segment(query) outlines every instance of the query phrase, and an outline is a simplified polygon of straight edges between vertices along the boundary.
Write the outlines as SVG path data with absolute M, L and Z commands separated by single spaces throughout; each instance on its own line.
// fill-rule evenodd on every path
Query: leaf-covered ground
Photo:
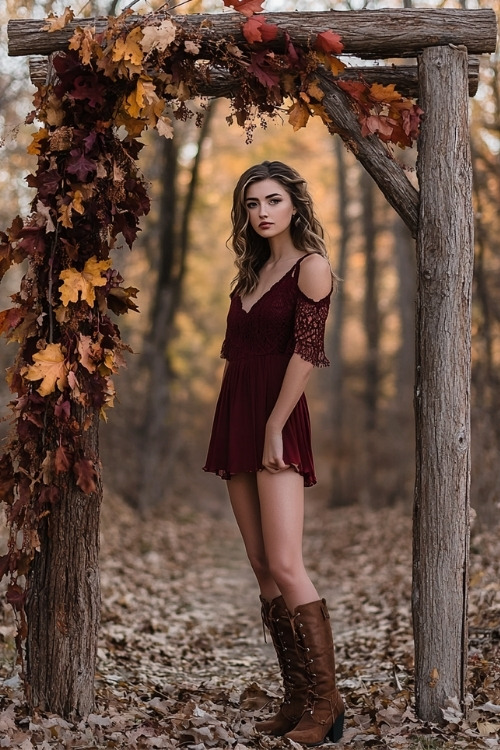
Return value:
M 257 592 L 233 521 L 227 514 L 219 518 L 183 507 L 143 522 L 116 498 L 108 498 L 103 513 L 102 548 L 103 611 L 95 713 L 80 723 L 69 723 L 56 716 L 26 714 L 19 681 L 14 668 L 13 627 L 8 610 L 0 621 L 0 748 L 179 748 L 269 748 L 292 747 L 288 741 L 255 735 L 252 722 L 272 708 L 281 690 L 272 646 L 263 639 Z M 425 725 L 416 718 L 413 707 L 413 664 L 410 607 L 411 567 L 411 517 L 399 507 L 375 510 L 358 507 L 331 510 L 317 499 L 309 499 L 305 545 L 308 566 L 332 613 L 338 666 L 338 681 L 348 706 L 345 739 L 336 747 L 432 750 L 439 748 L 498 748 L 500 729 L 500 545 L 498 529 L 475 530 L 472 538 L 470 616 L 470 708 L 466 720 L 452 702 L 446 711 L 443 727 Z

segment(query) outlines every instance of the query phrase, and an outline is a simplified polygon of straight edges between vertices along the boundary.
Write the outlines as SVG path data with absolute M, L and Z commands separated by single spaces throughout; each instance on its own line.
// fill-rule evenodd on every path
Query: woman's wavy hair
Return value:
M 290 228 L 292 241 L 296 249 L 310 253 L 317 253 L 328 259 L 323 229 L 314 212 L 312 200 L 307 188 L 307 183 L 296 170 L 279 161 L 265 161 L 247 169 L 240 177 L 234 190 L 231 216 L 233 229 L 229 239 L 236 257 L 235 262 L 238 272 L 233 281 L 234 291 L 241 295 L 251 293 L 257 284 L 260 270 L 269 257 L 270 253 L 268 240 L 259 236 L 251 226 L 249 222 L 248 212 L 245 203 L 246 191 L 250 185 L 270 178 L 281 184 L 290 196 L 296 212 L 292 219 Z

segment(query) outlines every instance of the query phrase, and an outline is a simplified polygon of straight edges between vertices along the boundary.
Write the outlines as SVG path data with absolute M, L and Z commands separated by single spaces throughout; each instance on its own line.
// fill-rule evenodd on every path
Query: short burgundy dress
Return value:
M 227 319 L 227 328 L 221 354 L 228 362 L 216 408 L 206 463 L 203 469 L 227 480 L 237 473 L 263 470 L 262 461 L 266 423 L 277 399 L 288 363 L 293 353 L 297 353 L 305 360 L 319 367 L 328 366 L 329 362 L 324 353 L 324 331 L 330 303 L 330 294 L 318 302 L 308 298 L 297 286 L 302 256 L 293 267 L 245 312 L 239 295 L 233 292 Z M 305 395 L 303 393 L 283 428 L 283 460 L 304 477 L 304 486 L 312 486 L 316 481 L 311 445 L 310 419 Z

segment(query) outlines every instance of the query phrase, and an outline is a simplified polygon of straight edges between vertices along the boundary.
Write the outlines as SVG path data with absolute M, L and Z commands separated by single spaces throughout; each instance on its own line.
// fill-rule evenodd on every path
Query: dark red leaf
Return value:
M 251 16 L 255 13 L 262 11 L 263 0 L 223 0 L 225 6 L 233 8 L 247 17 Z
M 14 328 L 16 328 L 24 317 L 23 313 L 21 309 L 16 307 L 7 309 L 0 312 L 0 334 L 7 333 Z
M 37 503 L 39 507 L 55 504 L 59 499 L 60 491 L 58 487 L 51 484 L 42 487 L 39 494 Z
M 71 452 L 67 450 L 63 445 L 59 445 L 55 452 L 55 460 L 54 462 L 56 473 L 62 473 L 67 472 L 71 468 L 72 462 L 72 456 Z
M 25 227 L 20 234 L 24 238 L 18 242 L 18 247 L 22 249 L 26 255 L 36 256 L 41 254 L 44 252 L 45 248 L 46 235 L 44 227 Z
M 102 104 L 104 101 L 105 88 L 103 84 L 99 82 L 97 76 L 94 75 L 90 76 L 78 76 L 73 83 L 73 87 L 69 93 L 75 100 L 87 100 L 90 107 L 95 108 L 97 104 Z
M 325 31 L 318 34 L 314 43 L 313 48 L 317 51 L 335 55 L 340 54 L 342 51 L 344 46 L 339 35 L 331 31 Z
M 251 56 L 251 61 L 248 68 L 265 87 L 269 89 L 274 89 L 279 87 L 279 74 L 273 70 L 266 63 L 267 52 L 263 51 L 261 52 L 253 53 Z
M 259 42 L 270 42 L 276 38 L 278 31 L 278 27 L 275 25 L 266 23 L 265 17 L 262 16 L 254 17 L 249 18 L 242 27 L 242 32 L 248 42 L 251 44 Z
M 40 197 L 42 198 L 46 198 L 51 195 L 54 195 L 58 190 L 62 178 L 57 170 L 52 169 L 50 170 L 41 172 L 37 175 L 28 175 L 26 179 L 29 186 L 37 189 Z
M 26 593 L 18 584 L 12 583 L 8 586 L 6 597 L 7 601 L 18 611 L 23 609 L 26 597 Z
M 97 167 L 96 163 L 92 160 L 88 159 L 83 152 L 76 149 L 74 149 L 70 152 L 71 156 L 67 163 L 66 171 L 71 174 L 75 174 L 78 180 L 84 182 L 89 174 L 96 171 Z
M 92 463 L 89 459 L 83 458 L 75 462 L 73 466 L 73 470 L 76 477 L 76 484 L 86 495 L 96 491 L 96 484 L 97 474 Z
M 10 566 L 11 559 L 11 555 L 12 554 L 8 553 L 0 557 L 0 580 L 2 579 L 4 575 L 6 575 L 9 570 Z

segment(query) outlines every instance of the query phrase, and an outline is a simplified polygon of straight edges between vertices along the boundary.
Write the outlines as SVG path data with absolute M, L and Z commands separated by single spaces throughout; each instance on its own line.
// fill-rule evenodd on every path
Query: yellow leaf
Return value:
M 71 204 L 71 209 L 82 215 L 85 211 L 82 201 L 83 201 L 83 196 L 82 192 L 78 189 L 76 189 L 73 194 L 73 200 Z
M 45 128 L 41 128 L 38 132 L 33 135 L 33 139 L 31 143 L 27 149 L 27 153 L 34 155 L 39 155 L 41 152 L 41 142 L 48 137 L 48 130 Z
M 71 38 L 69 44 L 69 49 L 78 51 L 80 58 L 84 64 L 88 65 L 93 57 L 93 53 L 98 54 L 101 50 L 100 46 L 95 43 L 92 29 L 89 27 L 82 28 L 78 27 Z
M 141 65 L 143 58 L 143 49 L 139 46 L 143 34 L 140 27 L 136 27 L 127 35 L 125 39 L 118 39 L 114 47 L 112 57 L 113 61 L 117 62 L 121 60 L 128 61 L 133 65 L 137 66 Z
M 74 17 L 74 12 L 70 7 L 66 7 L 63 14 L 60 16 L 56 16 L 51 12 L 45 20 L 46 21 L 46 25 L 42 27 L 42 31 L 47 31 L 52 32 L 60 30 L 64 28 Z
M 149 104 L 151 101 L 158 100 L 153 84 L 150 79 L 141 77 L 138 81 L 136 88 L 126 99 L 125 109 L 130 116 L 134 118 L 140 117 L 142 110 L 145 106 L 147 101 Z
M 63 227 L 68 228 L 72 228 L 73 226 L 71 216 L 71 204 L 62 204 L 59 208 L 59 217 L 58 221 L 62 224 Z
M 308 108 L 301 102 L 297 100 L 293 105 L 288 111 L 289 117 L 289 122 L 292 126 L 294 131 L 295 132 L 306 125 L 310 116 Z
M 81 300 L 86 302 L 91 308 L 94 304 L 95 300 L 95 287 L 99 287 L 103 286 L 108 282 L 100 275 L 107 270 L 111 264 L 111 260 L 97 261 L 96 256 L 92 256 L 85 264 L 83 271 L 77 271 L 74 267 L 61 271 L 60 278 L 63 282 L 60 290 L 62 305 L 68 306 L 69 302 L 77 302 L 81 293 Z
M 25 375 L 25 378 L 30 381 L 43 380 L 37 390 L 40 395 L 45 396 L 55 391 L 56 387 L 61 391 L 66 387 L 67 381 L 68 365 L 65 360 L 65 356 L 63 352 L 60 344 L 48 344 L 44 349 L 38 352 L 33 355 L 34 364 L 29 366 Z

